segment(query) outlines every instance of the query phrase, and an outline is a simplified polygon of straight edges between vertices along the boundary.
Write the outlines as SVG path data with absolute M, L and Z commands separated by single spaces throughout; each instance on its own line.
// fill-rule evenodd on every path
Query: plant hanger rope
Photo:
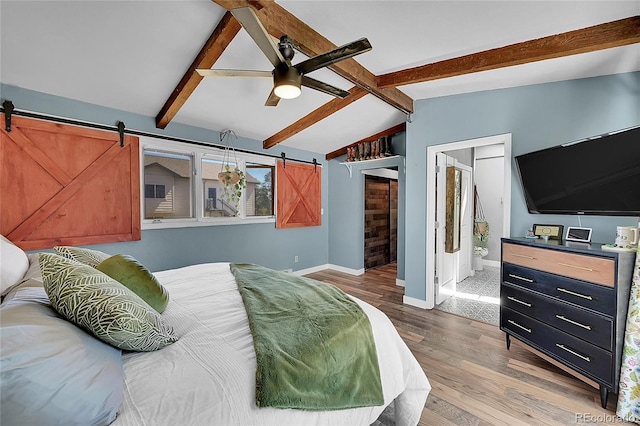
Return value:
M 477 187 L 474 187 L 474 213 L 475 221 L 478 222 L 482 222 L 486 221 L 480 200 L 477 189 Z
M 484 214 L 477 189 L 478 188 L 474 187 L 474 232 L 476 240 L 481 243 L 485 243 L 488 239 L 488 229 L 489 227 Z
M 222 162 L 221 169 L 218 175 L 218 180 L 223 184 L 220 198 L 231 206 L 233 216 L 237 216 L 240 212 L 240 208 L 239 204 L 242 197 L 243 191 L 246 185 L 246 175 L 238 166 L 238 162 L 235 151 L 231 145 L 230 140 L 231 134 L 237 139 L 237 135 L 231 129 L 223 131 L 220 135 L 221 142 L 226 141 Z M 231 166 L 231 151 L 233 151 L 233 169 Z
M 220 133 L 220 141 L 225 145 L 223 159 L 223 164 L 229 164 L 231 159 L 230 158 L 230 151 L 233 151 L 234 162 L 237 166 L 238 162 L 235 150 L 231 147 L 229 138 L 232 134 L 237 142 L 238 138 L 234 131 L 230 129 L 226 129 Z

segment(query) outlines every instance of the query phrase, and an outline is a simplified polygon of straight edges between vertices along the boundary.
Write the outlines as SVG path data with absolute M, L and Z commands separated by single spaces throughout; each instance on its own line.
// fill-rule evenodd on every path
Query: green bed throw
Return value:
M 335 410 L 384 404 L 376 349 L 369 319 L 357 303 L 336 287 L 332 285 L 255 265 L 231 263 L 231 268 L 247 311 L 257 359 L 256 384 L 256 402 L 259 407 L 294 408 L 308 410 Z

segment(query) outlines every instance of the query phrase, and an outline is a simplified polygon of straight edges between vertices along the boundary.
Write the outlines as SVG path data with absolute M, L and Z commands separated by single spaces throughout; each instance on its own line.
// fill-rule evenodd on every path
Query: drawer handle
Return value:
M 515 257 L 519 257 L 528 259 L 533 260 L 536 258 L 532 256 L 525 255 L 513 253 L 511 254 Z
M 510 277 L 524 281 L 531 283 L 535 282 L 533 281 L 535 280 L 523 277 L 513 274 L 509 274 L 509 278 Z
M 570 323 L 577 326 L 581 327 L 587 330 L 592 330 L 591 326 L 582 324 L 580 323 L 565 317 L 562 315 L 555 315 L 556 317 L 557 318 Z
M 557 290 L 568 294 L 586 299 L 590 300 L 594 300 L 592 296 L 585 295 L 568 290 L 563 288 L 557 287 Z
M 562 344 L 560 344 L 556 343 L 556 346 L 580 358 L 588 362 L 590 362 L 590 357 L 582 355 L 566 347 Z
M 517 327 L 531 334 L 532 330 L 521 325 L 512 320 L 508 320 L 508 322 Z
M 577 269 L 583 270 L 591 272 L 594 272 L 594 269 L 585 267 L 574 265 L 558 262 L 559 265 Z
M 533 306 L 529 303 L 525 302 L 513 297 L 509 296 L 508 295 L 507 299 L 511 300 L 520 304 L 524 305 L 528 307 L 529 307 Z

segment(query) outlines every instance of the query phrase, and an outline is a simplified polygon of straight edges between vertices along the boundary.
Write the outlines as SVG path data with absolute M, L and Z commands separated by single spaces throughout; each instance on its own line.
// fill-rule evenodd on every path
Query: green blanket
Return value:
M 370 322 L 360 306 L 339 289 L 332 285 L 251 264 L 230 264 L 247 311 L 257 359 L 256 384 L 256 404 L 261 407 L 292 408 L 310 410 L 335 410 L 383 404 L 383 399 L 377 355 Z

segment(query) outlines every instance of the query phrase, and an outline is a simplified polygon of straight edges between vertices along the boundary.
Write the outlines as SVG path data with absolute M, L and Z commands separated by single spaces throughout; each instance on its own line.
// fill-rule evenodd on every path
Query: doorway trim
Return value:
M 510 233 L 511 189 L 511 133 L 430 146 L 427 147 L 427 179 L 426 186 L 427 190 L 426 223 L 426 278 L 425 282 L 427 299 L 425 308 L 430 309 L 435 307 L 435 247 L 436 217 L 435 212 L 436 190 L 436 154 L 441 152 L 485 146 L 502 144 L 504 148 L 504 164 L 503 213 L 503 228 L 500 237 L 508 237 Z

